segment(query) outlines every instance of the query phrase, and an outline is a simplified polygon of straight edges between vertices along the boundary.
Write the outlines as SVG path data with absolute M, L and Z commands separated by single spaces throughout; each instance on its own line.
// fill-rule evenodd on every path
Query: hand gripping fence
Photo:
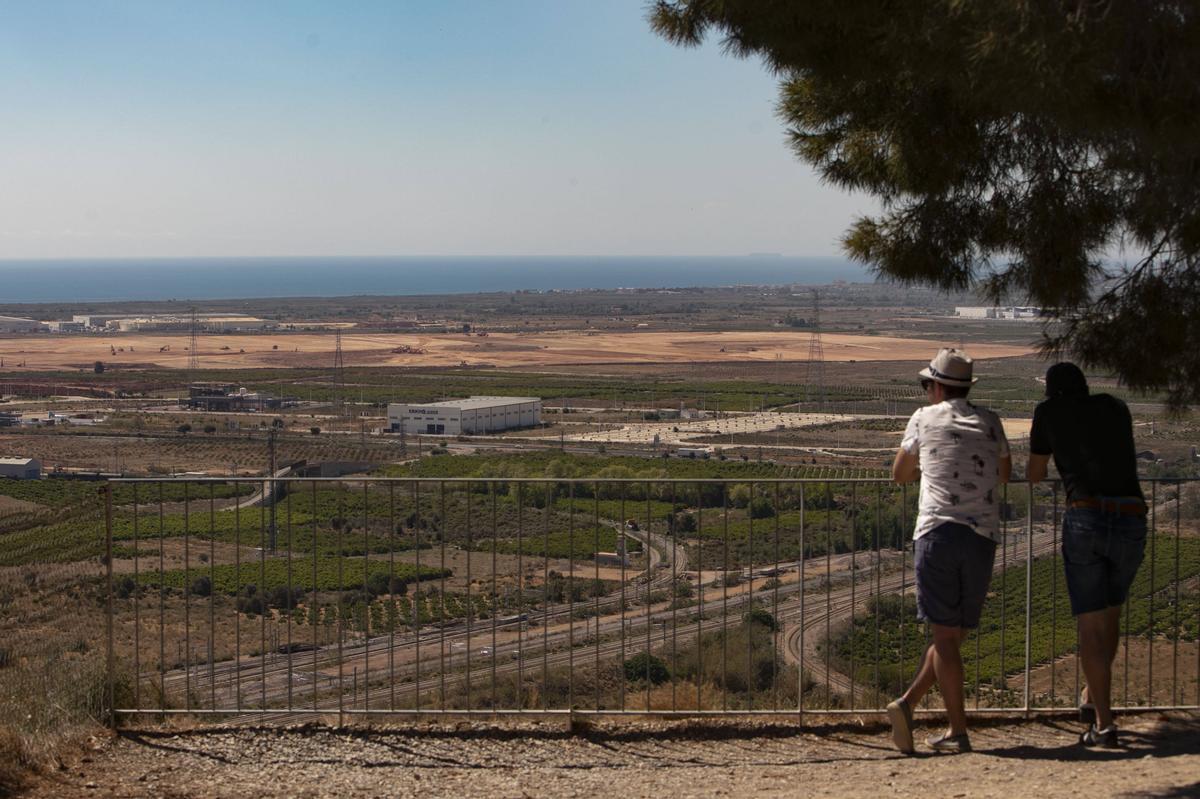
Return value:
M 880 712 L 914 675 L 930 636 L 915 614 L 911 536 L 917 491 L 882 479 L 725 479 L 367 478 L 119 479 L 105 487 L 107 705 L 114 723 L 179 714 L 252 722 L 395 715 L 751 715 L 788 716 Z M 1002 488 L 1000 545 L 982 623 L 962 645 L 970 713 L 1024 713 L 1074 708 L 1081 685 L 1074 621 L 1069 612 L 1058 544 L 1064 500 L 1059 485 L 1013 483 Z M 1113 688 L 1117 709 L 1193 709 L 1200 706 L 1200 480 L 1148 480 L 1144 486 L 1150 509 L 1146 555 L 1124 611 Z M 935 698 L 917 711 L 936 711 Z

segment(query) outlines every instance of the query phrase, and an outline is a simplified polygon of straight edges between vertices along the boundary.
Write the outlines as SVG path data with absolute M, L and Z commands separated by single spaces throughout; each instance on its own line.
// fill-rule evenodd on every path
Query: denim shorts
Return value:
M 1097 611 L 1123 604 L 1127 598 L 1130 586 L 1143 560 L 1147 533 L 1146 516 L 1119 514 L 1088 508 L 1070 508 L 1064 513 L 1062 547 L 1068 591 L 1073 615 Z
M 939 625 L 972 629 L 978 627 L 985 598 L 989 588 L 995 556 L 996 543 L 965 525 L 954 523 L 942 523 L 917 539 L 914 548 L 914 566 L 917 596 L 918 619 Z

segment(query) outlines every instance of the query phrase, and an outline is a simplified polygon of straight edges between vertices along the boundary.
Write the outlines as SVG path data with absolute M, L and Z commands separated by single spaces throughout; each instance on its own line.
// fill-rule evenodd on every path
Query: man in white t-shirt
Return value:
M 1011 469 L 1011 456 L 1001 422 L 994 412 L 969 402 L 966 398 L 974 381 L 972 359 L 956 349 L 943 349 L 919 375 L 930 402 L 912 415 L 893 465 L 893 477 L 899 484 L 920 480 L 919 510 L 914 535 L 914 568 L 919 619 L 930 623 L 933 641 L 910 688 L 887 708 L 895 745 L 903 752 L 913 753 L 912 710 L 936 681 L 942 695 L 949 723 L 949 730 L 927 741 L 936 752 L 969 752 L 963 693 L 963 666 L 959 649 L 969 630 L 978 626 L 993 567 L 996 544 L 999 539 L 999 484 L 1007 482 Z

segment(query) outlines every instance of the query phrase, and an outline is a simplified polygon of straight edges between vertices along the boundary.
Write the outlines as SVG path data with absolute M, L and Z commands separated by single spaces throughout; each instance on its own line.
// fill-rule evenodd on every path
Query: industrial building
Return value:
M 207 313 L 196 317 L 196 326 L 201 330 L 216 332 L 228 332 L 238 330 L 265 330 L 277 326 L 272 320 L 255 317 L 243 317 L 233 313 Z M 119 330 L 123 332 L 140 332 L 178 330 L 190 330 L 192 325 L 192 317 L 153 316 L 109 319 L 107 325 L 109 330 Z
M 445 435 L 493 433 L 518 428 L 535 426 L 541 423 L 541 398 L 525 397 L 474 396 L 464 399 L 422 404 L 388 404 L 389 429 L 395 433 Z
M 13 333 L 36 332 L 43 330 L 44 328 L 43 324 L 37 320 L 18 317 L 0 316 L 0 333 Z
M 54 320 L 46 323 L 47 328 L 52 332 L 61 333 L 80 333 L 85 332 L 86 326 L 83 322 L 71 320 Z
M 970 319 L 1006 319 L 1029 320 L 1033 321 L 1041 319 L 1043 315 L 1042 308 L 1027 306 L 1001 306 L 997 307 L 977 306 L 959 306 L 955 308 L 955 316 Z
M 86 328 L 104 329 L 109 322 L 129 317 L 128 313 L 123 314 L 77 314 L 72 316 L 72 321 L 80 323 Z
M 195 383 L 189 386 L 188 408 L 207 411 L 256 411 L 273 410 L 283 407 L 284 401 L 280 398 L 258 392 L 250 392 L 245 388 L 231 384 L 209 383 Z
M 96 315 L 74 315 L 71 323 L 79 323 L 88 329 L 99 329 L 124 332 L 157 332 L 190 330 L 192 323 L 191 315 L 158 315 L 132 316 L 128 314 L 116 315 Z M 211 332 L 254 331 L 277 327 L 274 321 L 248 316 L 232 314 L 201 314 L 196 317 L 197 328 Z
M 38 459 L 34 458 L 0 457 L 0 478 L 19 479 L 39 479 L 41 475 L 42 465 Z

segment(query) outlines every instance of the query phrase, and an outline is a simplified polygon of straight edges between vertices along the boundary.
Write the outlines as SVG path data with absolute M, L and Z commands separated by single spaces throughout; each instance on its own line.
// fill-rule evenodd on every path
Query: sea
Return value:
M 426 295 L 498 292 L 638 288 L 673 288 L 748 285 L 824 285 L 836 282 L 872 282 L 872 276 L 860 265 L 839 257 L 800 257 L 768 254 L 739 256 L 665 257 L 424 257 L 310 257 L 0 260 L 0 304 L 114 301 L 208 300 L 249 298 Z

